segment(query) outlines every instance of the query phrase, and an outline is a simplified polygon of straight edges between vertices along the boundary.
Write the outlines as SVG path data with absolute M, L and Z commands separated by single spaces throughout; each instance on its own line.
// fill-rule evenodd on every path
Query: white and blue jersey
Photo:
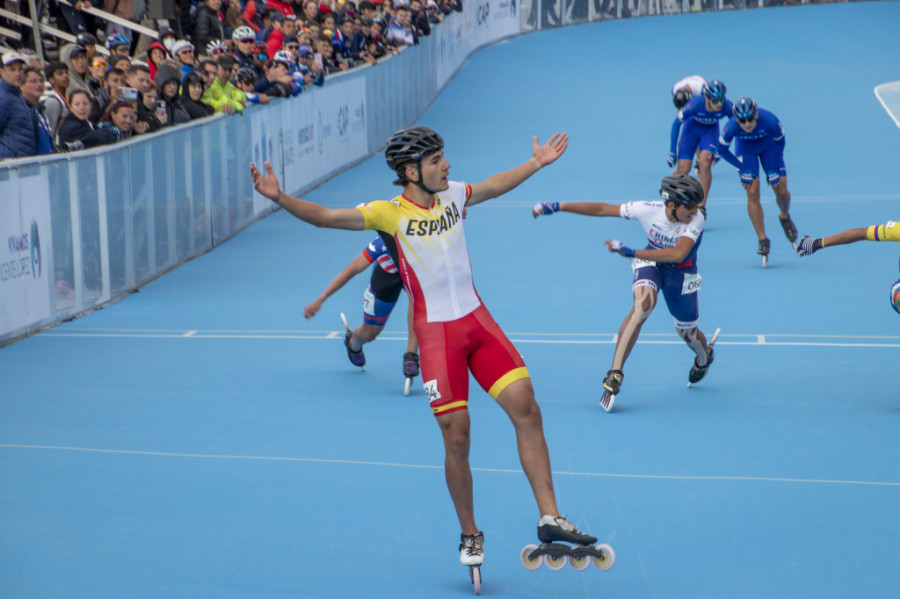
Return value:
M 719 134 L 718 124 L 721 119 L 730 117 L 733 109 L 733 103 L 725 97 L 720 110 L 710 111 L 706 109 L 706 96 L 694 97 L 680 110 L 672 126 L 670 140 L 670 152 L 677 153 L 678 159 L 692 159 L 696 151 L 708 151 L 714 155 L 717 149 Z
M 759 176 L 760 162 L 764 170 L 770 178 L 787 176 L 784 158 L 785 136 L 782 125 L 774 114 L 764 109 L 757 109 L 756 127 L 748 133 L 742 129 L 737 119 L 733 117 L 726 123 L 718 142 L 718 151 L 722 158 L 737 168 L 740 174 L 754 178 Z M 735 140 L 735 149 L 733 153 L 730 149 L 731 141 Z
M 663 201 L 626 202 L 620 206 L 620 217 L 629 220 L 638 220 L 647 235 L 648 244 L 645 249 L 673 249 L 683 236 L 694 241 L 693 247 L 681 263 L 662 263 L 636 258 L 632 261 L 633 277 L 633 287 L 648 286 L 663 294 L 669 311 L 677 328 L 686 329 L 695 327 L 699 318 L 699 305 L 697 292 L 701 286 L 697 266 L 697 253 L 701 244 L 705 218 L 699 210 L 688 223 L 670 221 L 666 215 L 666 207 Z

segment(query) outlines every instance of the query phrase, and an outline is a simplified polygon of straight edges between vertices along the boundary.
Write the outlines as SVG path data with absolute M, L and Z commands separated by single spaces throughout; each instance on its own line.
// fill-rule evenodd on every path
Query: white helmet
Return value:
M 183 39 L 175 41 L 170 49 L 171 54 L 176 57 L 183 51 L 186 49 L 190 49 L 193 50 L 193 45 L 188 41 Z
M 206 56 L 216 56 L 228 53 L 228 47 L 220 40 L 211 40 L 206 47 Z
M 237 28 L 233 32 L 232 38 L 234 41 L 245 40 L 255 40 L 256 36 L 252 28 L 248 26 L 242 26 Z

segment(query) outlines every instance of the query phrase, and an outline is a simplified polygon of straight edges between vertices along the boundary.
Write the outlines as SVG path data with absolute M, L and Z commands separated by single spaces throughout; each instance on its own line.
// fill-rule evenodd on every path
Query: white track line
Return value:
M 292 457 L 207 454 L 110 449 L 44 445 L 0 444 L 0 449 L 19 449 L 60 451 L 120 455 L 219 460 L 267 461 L 274 462 L 334 464 L 341 465 L 356 465 L 408 469 L 443 470 L 443 466 L 433 465 L 367 461 Z M 585 477 L 691 481 L 735 481 L 846 485 L 896 487 L 900 487 L 900 482 L 815 479 L 743 476 L 689 476 L 585 472 L 575 471 L 553 471 L 553 475 Z M 492 473 L 507 473 L 522 474 L 520 469 L 472 467 L 472 471 Z
M 301 340 L 343 339 L 343 331 L 249 331 L 235 330 L 229 331 L 175 330 L 87 329 L 61 330 L 55 329 L 41 333 L 43 337 L 66 338 L 116 338 L 131 339 L 154 338 L 189 339 L 246 339 Z M 796 334 L 730 334 L 728 340 L 719 341 L 719 345 L 752 346 L 900 348 L 900 336 Z M 617 335 L 609 333 L 587 334 L 522 332 L 507 334 L 514 343 L 544 344 L 601 345 L 615 344 Z M 636 343 L 643 344 L 666 344 L 679 345 L 684 343 L 674 334 L 643 334 Z M 378 336 L 383 341 L 407 341 L 406 331 L 396 331 Z

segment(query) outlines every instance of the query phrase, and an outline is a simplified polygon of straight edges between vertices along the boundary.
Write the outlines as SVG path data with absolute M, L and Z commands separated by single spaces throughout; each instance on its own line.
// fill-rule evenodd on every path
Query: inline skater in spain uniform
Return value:
M 475 290 L 464 232 L 463 210 L 512 190 L 542 168 L 557 160 L 567 148 L 568 135 L 555 133 L 543 146 L 533 137 L 532 157 L 521 165 L 472 185 L 448 180 L 450 165 L 444 157 L 442 137 L 425 127 L 410 127 L 393 134 L 384 151 L 388 167 L 398 175 L 394 183 L 402 187 L 404 192 L 390 200 L 369 202 L 354 209 L 330 209 L 283 193 L 269 163 L 265 164 L 266 176 L 250 165 L 255 189 L 303 221 L 319 226 L 353 230 L 377 230 L 394 258 L 413 306 L 415 331 L 419 342 L 421 369 L 426 393 L 442 434 L 445 448 L 445 478 L 461 526 L 460 562 L 479 572 L 484 559 L 484 536 L 475 522 L 472 475 L 469 463 L 469 437 L 468 388 L 469 372 L 505 411 L 514 426 L 521 464 L 533 491 L 540 514 L 538 536 L 542 542 L 563 541 L 589 545 L 597 539 L 583 533 L 561 516 L 557 508 L 541 414 L 528 373 L 520 354 L 496 324 Z

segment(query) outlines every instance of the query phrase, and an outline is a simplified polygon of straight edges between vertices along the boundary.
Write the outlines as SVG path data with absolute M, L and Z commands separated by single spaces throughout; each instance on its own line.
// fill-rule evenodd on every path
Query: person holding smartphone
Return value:
M 138 122 L 145 122 L 149 125 L 144 133 L 151 133 L 157 131 L 169 124 L 165 101 L 160 99 L 159 89 L 155 83 L 151 82 L 148 87 L 146 92 L 143 93 L 140 101 L 137 106 L 137 118 Z

